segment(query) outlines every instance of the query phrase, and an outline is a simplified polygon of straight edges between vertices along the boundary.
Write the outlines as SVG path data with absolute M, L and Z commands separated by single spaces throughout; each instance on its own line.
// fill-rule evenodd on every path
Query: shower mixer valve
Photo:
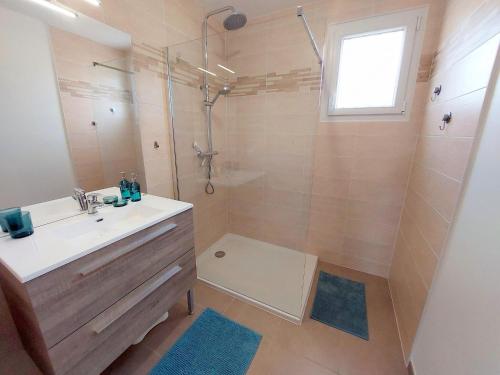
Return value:
M 203 151 L 201 147 L 195 142 L 193 144 L 193 149 L 194 149 L 197 156 L 201 161 L 200 167 L 201 166 L 205 166 L 209 158 L 214 157 L 212 156 L 218 155 L 218 151 L 206 151 L 208 152 Z

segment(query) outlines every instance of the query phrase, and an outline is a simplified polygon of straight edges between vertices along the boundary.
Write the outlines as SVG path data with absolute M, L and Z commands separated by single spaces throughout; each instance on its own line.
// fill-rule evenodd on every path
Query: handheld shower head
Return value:
M 224 85 L 220 91 L 219 89 L 219 94 L 226 95 L 227 95 L 231 92 L 231 88 L 228 84 L 224 84 Z
M 219 96 L 224 95 L 224 96 L 228 95 L 231 91 L 231 87 L 227 84 L 223 84 L 225 85 L 218 91 L 216 95 L 212 100 L 211 102 L 207 103 L 207 105 L 212 106 L 213 106 L 219 97 Z

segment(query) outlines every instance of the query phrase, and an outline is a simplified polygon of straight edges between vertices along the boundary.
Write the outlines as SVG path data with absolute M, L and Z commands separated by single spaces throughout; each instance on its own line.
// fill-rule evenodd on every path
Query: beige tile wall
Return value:
M 238 72 L 235 95 L 229 99 L 228 116 L 228 149 L 235 171 L 253 171 L 258 175 L 251 181 L 230 189 L 230 231 L 319 255 L 323 260 L 381 276 L 388 277 L 412 156 L 427 90 L 430 62 L 437 45 L 436 36 L 444 1 L 337 1 L 320 1 L 307 6 L 305 10 L 314 32 L 322 46 L 327 24 L 423 5 L 429 5 L 429 15 L 420 70 L 411 120 L 407 122 L 371 122 L 319 123 L 318 91 L 319 67 L 302 24 L 297 20 L 294 7 L 256 20 L 242 30 L 228 33 L 228 65 Z M 304 72 L 308 75 L 302 82 Z
M 459 198 L 473 143 L 478 130 L 479 119 L 491 70 L 497 51 L 497 41 L 483 43 L 500 30 L 500 10 L 496 1 L 476 1 L 454 0 L 449 2 L 444 18 L 443 31 L 430 86 L 426 94 L 425 110 L 410 179 L 390 275 L 390 285 L 405 357 L 409 356 L 420 318 L 438 261 L 441 255 Z M 446 130 L 441 131 L 439 127 L 443 113 L 452 112 L 453 118 Z M 429 100 L 433 87 L 442 84 L 442 93 L 434 103 Z

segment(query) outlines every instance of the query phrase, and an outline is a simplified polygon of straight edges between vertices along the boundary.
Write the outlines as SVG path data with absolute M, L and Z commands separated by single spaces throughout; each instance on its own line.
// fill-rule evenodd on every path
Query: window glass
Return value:
M 368 34 L 347 36 L 342 39 L 341 44 L 337 90 L 334 107 L 338 109 L 371 108 L 378 107 L 394 107 L 395 103 L 399 80 L 405 39 L 405 29 L 393 29 L 374 32 Z

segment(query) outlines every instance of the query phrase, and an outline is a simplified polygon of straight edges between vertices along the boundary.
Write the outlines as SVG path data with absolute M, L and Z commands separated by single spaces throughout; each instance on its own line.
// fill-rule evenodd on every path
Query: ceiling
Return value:
M 78 12 L 78 17 L 74 18 L 65 17 L 44 7 L 39 6 L 38 4 L 26 1 L 12 0 L 0 0 L 0 4 L 14 11 L 22 13 L 33 18 L 35 18 L 50 26 L 90 39 L 98 43 L 110 46 L 114 48 L 123 49 L 130 49 L 132 44 L 130 35 Z
M 249 19 L 264 15 L 283 8 L 293 7 L 298 5 L 302 5 L 316 0 L 202 0 L 207 10 L 213 10 L 224 6 L 231 5 L 235 7 L 238 10 L 246 14 Z

